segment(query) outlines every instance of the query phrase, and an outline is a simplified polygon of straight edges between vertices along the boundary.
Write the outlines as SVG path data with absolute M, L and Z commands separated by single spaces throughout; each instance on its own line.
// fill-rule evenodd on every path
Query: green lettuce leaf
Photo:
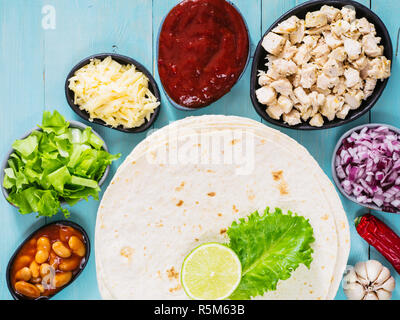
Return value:
M 20 213 L 25 214 L 37 212 L 39 216 L 51 216 L 60 211 L 68 218 L 69 211 L 61 207 L 61 202 L 65 201 L 68 205 L 73 205 L 81 199 L 86 199 L 90 196 L 97 200 L 100 189 L 98 183 L 108 166 L 121 155 L 111 155 L 103 149 L 103 141 L 95 135 L 90 127 L 84 129 L 70 128 L 68 123 L 56 110 L 52 113 L 46 111 L 43 115 L 43 121 L 40 127 L 44 131 L 33 131 L 27 138 L 15 141 L 13 145 L 15 152 L 10 155 L 4 177 L 3 185 L 9 192 L 9 201 L 19 207 Z
M 54 133 L 58 135 L 65 133 L 65 132 L 69 126 L 69 122 L 66 121 L 64 117 L 55 110 L 52 115 L 51 111 L 46 111 L 43 113 L 42 124 L 40 127 L 46 133 Z
M 268 291 L 275 290 L 279 280 L 284 280 L 288 279 L 293 271 L 297 269 L 300 264 L 304 264 L 308 269 L 312 261 L 312 256 L 313 250 L 310 245 L 314 242 L 313 230 L 309 222 L 304 217 L 296 215 L 289 211 L 288 214 L 283 214 L 281 210 L 277 208 L 274 212 L 270 212 L 268 207 L 262 216 L 257 211 L 253 213 L 245 219 L 239 219 L 239 222 L 234 222 L 227 231 L 230 240 L 229 247 L 237 253 L 242 265 L 242 278 L 238 287 L 230 298 L 235 300 L 246 299 L 261 295 Z

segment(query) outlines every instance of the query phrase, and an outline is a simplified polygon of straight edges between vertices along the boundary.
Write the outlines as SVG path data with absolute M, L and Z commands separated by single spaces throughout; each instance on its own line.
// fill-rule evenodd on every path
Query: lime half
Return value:
M 235 252 L 229 248 L 219 243 L 207 243 L 199 246 L 192 251 L 185 259 L 182 266 L 181 275 L 181 283 L 187 295 L 193 299 L 202 299 L 211 300 L 224 299 L 230 296 L 235 290 L 239 284 L 241 279 L 241 264 L 239 259 Z

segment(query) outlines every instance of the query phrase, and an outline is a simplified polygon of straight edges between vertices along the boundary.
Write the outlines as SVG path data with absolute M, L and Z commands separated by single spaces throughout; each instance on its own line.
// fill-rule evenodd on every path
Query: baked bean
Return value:
M 37 241 L 37 247 L 40 251 L 40 249 L 48 251 L 50 251 L 51 246 L 50 244 L 50 240 L 46 237 L 42 236 L 44 237 L 40 237 Z
M 21 280 L 28 281 L 30 280 L 32 276 L 32 273 L 30 269 L 31 268 L 25 267 L 17 271 L 17 272 L 15 276 L 17 280 Z
M 16 259 L 14 266 L 15 270 L 19 270 L 23 268 L 24 267 L 29 266 L 29 265 L 32 260 L 32 258 L 30 256 L 24 255 Z
M 72 271 L 78 267 L 81 261 L 81 259 L 80 258 L 75 256 L 67 259 L 63 259 L 59 265 L 59 270 L 64 271 Z
M 48 273 L 49 275 L 50 269 L 51 271 L 51 266 L 49 264 L 45 263 L 44 262 L 41 266 L 40 264 L 40 274 L 42 278 L 46 276 Z
M 35 257 L 35 261 L 39 264 L 41 264 L 47 261 L 49 257 L 49 251 L 43 250 L 38 250 L 36 253 Z
M 74 230 L 73 228 L 68 226 L 65 226 L 61 228 L 60 227 L 59 234 L 60 241 L 67 243 L 72 233 L 73 235 Z
M 59 268 L 58 267 L 60 258 L 52 251 L 50 253 L 49 264 L 55 269 Z
M 72 276 L 72 272 L 63 272 L 61 273 L 57 273 L 55 276 L 55 285 L 57 288 L 65 285 L 71 280 Z
M 32 278 L 30 281 L 33 283 L 38 284 L 36 283 L 41 283 L 42 282 L 42 278 L 40 277 L 35 277 L 37 278 Z
M 56 241 L 52 246 L 53 251 L 59 256 L 63 258 L 69 258 L 71 255 L 71 250 L 64 245 L 61 241 Z
M 39 271 L 40 267 L 38 263 L 36 261 L 32 261 L 29 268 L 30 268 L 31 272 L 33 278 L 35 278 L 39 277 Z
M 45 290 L 42 284 L 36 284 L 35 286 L 39 289 L 40 293 L 43 293 Z
M 71 248 L 74 253 L 81 257 L 82 257 L 85 255 L 86 251 L 85 245 L 83 243 L 79 238 L 75 236 L 71 236 L 68 242 L 69 247 Z
M 25 296 L 32 298 L 38 298 L 40 295 L 40 290 L 34 285 L 24 281 L 19 281 L 15 283 L 15 290 L 21 294 L 22 294 Z

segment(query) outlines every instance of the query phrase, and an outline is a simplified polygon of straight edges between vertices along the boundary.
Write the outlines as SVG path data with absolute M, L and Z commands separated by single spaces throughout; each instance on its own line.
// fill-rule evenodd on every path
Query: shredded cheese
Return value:
M 149 89 L 148 85 L 149 79 L 133 65 L 121 65 L 109 56 L 102 61 L 98 59 L 91 59 L 90 63 L 75 72 L 74 76 L 69 79 L 69 87 L 75 94 L 74 102 L 80 109 L 89 112 L 91 122 L 95 118 L 102 119 L 105 123 L 113 127 L 122 126 L 125 128 L 133 128 L 142 125 L 145 121 L 150 119 L 151 115 L 160 103 Z

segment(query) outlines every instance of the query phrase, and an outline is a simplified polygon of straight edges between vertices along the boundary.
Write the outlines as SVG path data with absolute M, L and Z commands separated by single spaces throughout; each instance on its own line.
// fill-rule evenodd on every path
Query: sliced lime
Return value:
M 230 296 L 235 290 L 239 284 L 241 279 L 241 264 L 239 259 L 235 252 L 226 246 L 216 243 L 207 243 L 199 246 L 192 251 L 185 259 L 182 266 L 181 275 L 181 283 L 187 295 L 193 299 L 204 299 L 211 300 L 224 299 Z

